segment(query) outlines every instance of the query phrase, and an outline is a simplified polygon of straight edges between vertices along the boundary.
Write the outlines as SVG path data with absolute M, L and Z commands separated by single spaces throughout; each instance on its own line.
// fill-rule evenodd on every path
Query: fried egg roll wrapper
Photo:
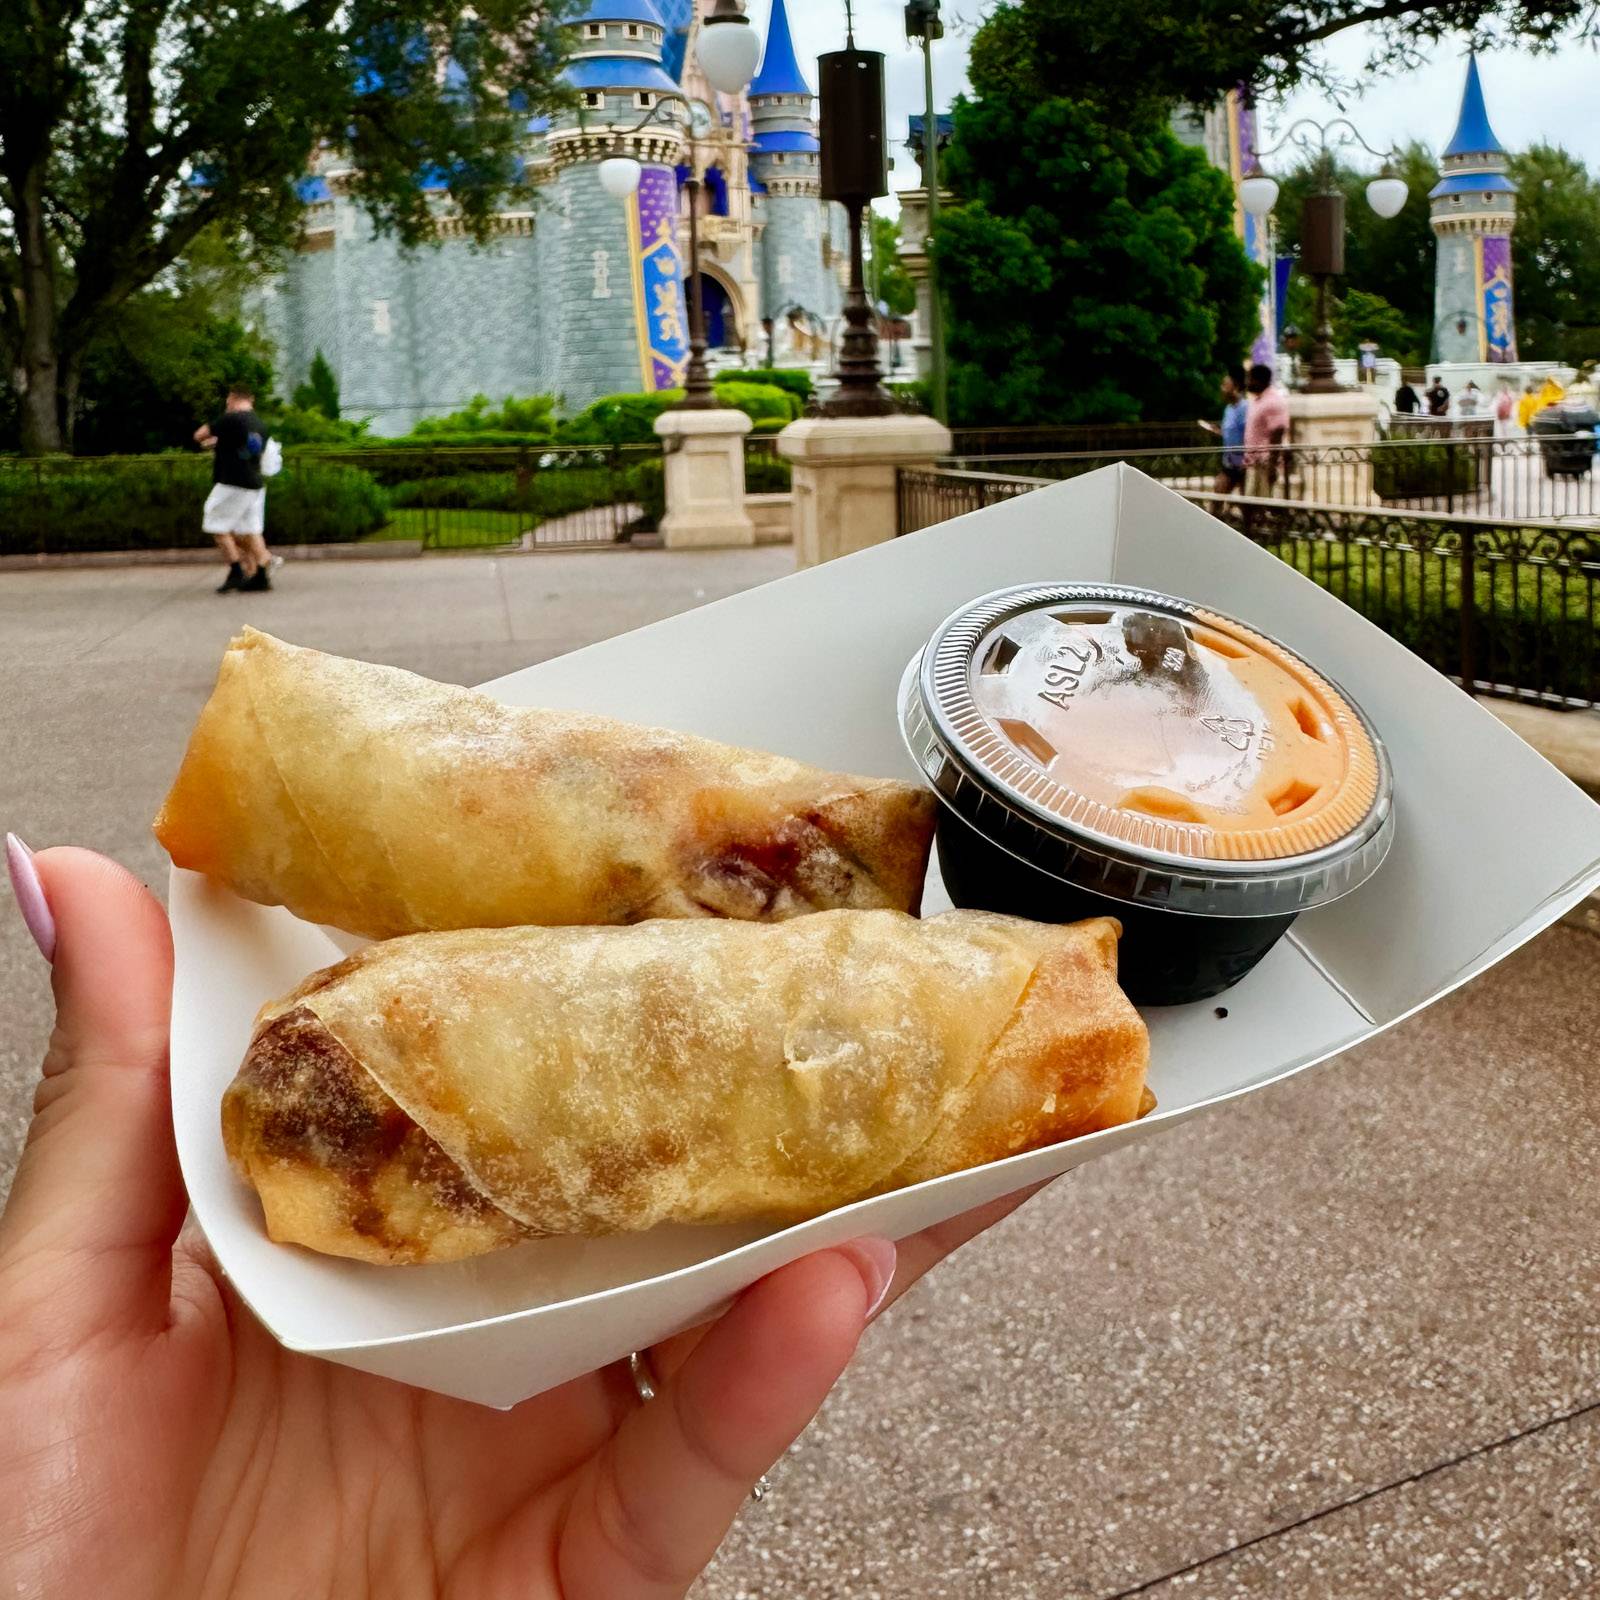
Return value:
M 223 1133 L 232 1162 L 261 1197 L 271 1238 L 380 1264 L 459 1260 L 529 1236 L 613 1234 L 668 1223 L 794 1222 L 862 1198 L 1132 1119 L 1146 1109 L 1147 1032 L 1115 981 L 1117 923 L 1104 919 L 1057 927 L 962 910 L 922 921 L 901 913 L 833 911 L 774 925 L 715 921 L 658 921 L 629 928 L 477 930 L 414 936 L 367 948 L 262 1010 L 245 1061 L 223 1100 Z
M 829 908 L 917 910 L 932 835 L 934 802 L 929 793 L 901 782 L 828 773 L 785 758 L 596 716 L 507 707 L 480 693 L 290 645 L 248 628 L 231 645 L 154 830 L 176 864 L 215 878 L 245 898 L 375 939 L 422 931 L 524 925 L 625 924 L 656 917 L 776 920 Z

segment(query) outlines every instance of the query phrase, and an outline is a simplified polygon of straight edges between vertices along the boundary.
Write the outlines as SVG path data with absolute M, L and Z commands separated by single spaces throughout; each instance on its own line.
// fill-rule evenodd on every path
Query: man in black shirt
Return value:
M 228 576 L 216 592 L 269 590 L 272 561 L 264 540 L 265 487 L 260 465 L 267 434 L 253 409 L 253 396 L 248 388 L 236 386 L 229 391 L 223 413 L 196 431 L 194 441 L 213 452 L 213 486 L 203 508 L 203 530 L 212 535 L 230 564 Z
M 1419 397 L 1411 385 L 1409 379 L 1405 379 L 1395 393 L 1395 409 L 1400 413 L 1408 415 L 1416 413 L 1419 408 Z
M 1428 414 L 1433 417 L 1447 417 L 1449 413 L 1450 392 L 1437 375 L 1432 384 L 1425 392 L 1424 397 L 1428 406 Z

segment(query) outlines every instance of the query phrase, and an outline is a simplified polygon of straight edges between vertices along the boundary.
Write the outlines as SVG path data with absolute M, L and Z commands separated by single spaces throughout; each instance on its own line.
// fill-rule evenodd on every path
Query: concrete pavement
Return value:
M 1447 1600 L 1591 1595 L 1600 1590 L 1600 1183 L 1600 940 L 1566 927 L 1553 931 L 1467 990 L 1338 1063 L 1091 1165 L 954 1259 L 882 1319 L 815 1427 L 776 1470 L 772 1495 L 747 1509 L 695 1600 L 1132 1600 Z M 333 564 L 290 572 L 276 594 L 216 600 L 201 569 L 139 569 L 0 574 L 0 821 L 38 846 L 71 839 L 109 851 L 157 886 L 165 866 L 147 828 L 229 636 L 244 619 L 297 640 L 470 683 L 783 573 L 787 549 L 737 552 L 643 552 Z M 0 915 L 0 1172 L 10 1173 L 50 1012 L 45 971 L 14 916 Z

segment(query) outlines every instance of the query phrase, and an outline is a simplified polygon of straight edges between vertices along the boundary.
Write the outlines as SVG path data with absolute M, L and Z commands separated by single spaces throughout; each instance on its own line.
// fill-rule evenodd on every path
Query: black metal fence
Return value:
M 1442 672 L 1481 694 L 1568 708 L 1600 706 L 1600 525 L 1526 525 L 1466 516 L 1371 507 L 1327 506 L 1276 498 L 1246 497 L 1199 488 L 1184 493 L 1350 605 Z M 902 470 L 899 475 L 900 532 L 906 533 L 1048 484 L 1049 479 L 948 469 Z
M 1102 453 L 1137 450 L 1203 448 L 1214 442 L 1216 437 L 1195 421 L 1143 423 L 989 427 L 962 427 L 953 429 L 953 453 L 962 456 L 974 456 L 1077 453 Z
M 609 546 L 654 527 L 665 500 L 660 446 L 396 448 L 375 444 L 345 450 L 290 450 L 282 473 L 267 482 L 267 540 L 278 545 L 413 539 L 429 549 L 504 547 L 535 549 Z M 201 529 L 201 507 L 211 484 L 210 460 L 191 451 L 163 456 L 0 458 L 0 554 L 203 547 L 211 542 Z
M 1393 439 L 1358 445 L 1281 445 L 1253 453 L 1259 459 L 1243 488 L 1258 496 L 1362 507 L 1375 504 L 1520 521 L 1600 520 L 1600 472 L 1595 471 L 1596 437 L 1592 432 L 1535 437 L 1452 436 Z M 1070 478 L 1120 461 L 1183 491 L 1213 489 L 1224 468 L 1240 462 L 1240 454 L 1213 445 L 1202 448 L 1118 448 L 1068 452 L 1020 451 L 1001 454 L 953 453 L 949 466 L 1005 477 Z
M 284 479 L 302 464 L 336 463 L 370 474 L 384 490 L 390 509 L 389 536 L 416 538 L 430 551 L 510 546 L 525 549 L 600 547 L 624 542 L 656 525 L 664 498 L 662 455 L 659 445 L 529 446 L 426 448 L 369 446 L 346 450 L 291 454 Z M 269 515 L 275 484 L 268 495 Z

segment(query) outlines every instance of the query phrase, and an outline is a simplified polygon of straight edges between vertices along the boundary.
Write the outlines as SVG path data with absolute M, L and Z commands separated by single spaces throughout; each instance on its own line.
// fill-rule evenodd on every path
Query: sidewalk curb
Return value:
M 123 566 L 219 565 L 220 557 L 215 549 L 190 548 L 119 551 L 87 551 L 0 555 L 0 572 Z M 290 561 L 409 559 L 422 556 L 422 541 L 398 540 L 366 543 L 339 543 L 285 546 L 273 552 Z

